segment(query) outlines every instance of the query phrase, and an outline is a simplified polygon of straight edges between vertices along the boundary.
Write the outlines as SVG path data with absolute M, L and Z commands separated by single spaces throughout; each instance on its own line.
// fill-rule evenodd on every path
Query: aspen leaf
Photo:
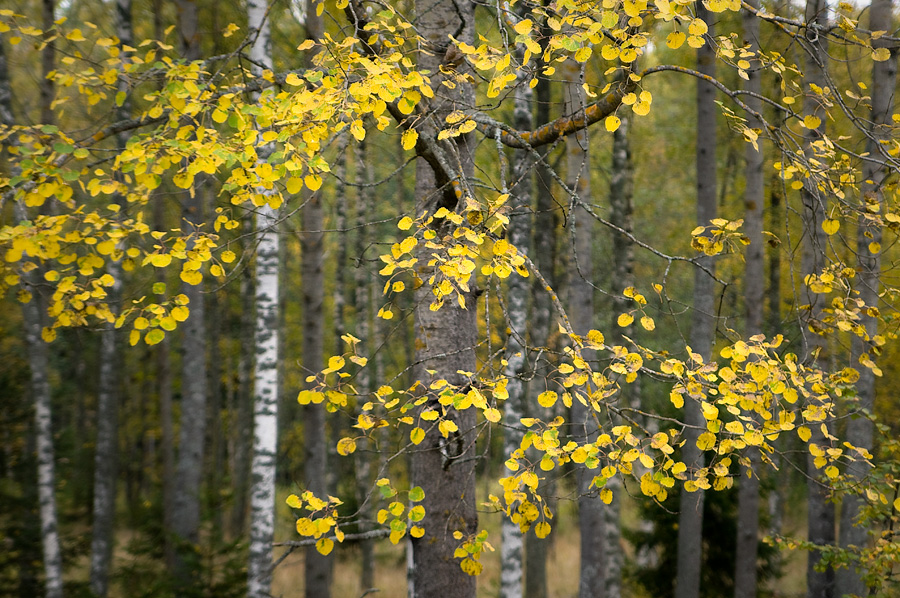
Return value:
M 399 221 L 397 226 L 401 230 L 406 230 L 410 229 L 413 223 L 413 219 L 407 216 L 403 218 Z
M 825 233 L 829 235 L 833 235 L 839 230 L 840 226 L 840 222 L 835 219 L 827 219 L 822 222 L 822 228 Z
M 641 324 L 643 328 L 649 331 L 653 331 L 655 328 L 655 322 L 651 317 L 647 316 L 643 316 L 641 319 Z
M 539 394 L 538 398 L 538 402 L 542 407 L 549 408 L 553 406 L 556 402 L 558 398 L 558 394 L 554 391 L 546 391 Z
M 626 327 L 632 324 L 634 318 L 631 314 L 623 313 L 618 316 L 617 322 L 620 327 Z
M 298 52 L 299 51 L 305 51 L 310 49 L 315 45 L 315 41 L 312 39 L 307 39 L 297 47 Z
M 424 528 L 417 526 L 412 526 L 409 531 L 410 535 L 414 538 L 421 538 L 424 536 L 425 532 Z
M 286 503 L 290 508 L 298 509 L 302 507 L 302 502 L 300 498 L 295 494 L 291 494 L 286 498 Z
M 162 341 L 165 337 L 165 332 L 159 328 L 155 328 L 147 333 L 144 338 L 146 344 L 152 346 L 157 344 Z
M 414 445 L 418 445 L 423 441 L 425 437 L 425 433 L 423 429 L 419 427 L 411 429 L 410 436 L 410 440 Z
M 605 126 L 608 132 L 612 132 L 616 131 L 619 127 L 622 121 L 618 117 L 614 115 L 609 115 L 605 120 Z
M 487 420 L 493 423 L 499 422 L 501 418 L 501 412 L 495 408 L 489 408 L 484 411 L 484 415 Z
M 320 538 L 316 543 L 316 548 L 319 553 L 323 555 L 327 555 L 331 553 L 334 547 L 334 543 L 331 539 L 327 538 Z
M 312 191 L 316 191 L 321 187 L 322 183 L 322 178 L 317 174 L 310 174 L 304 177 L 304 182 L 307 187 Z
M 410 150 L 414 148 L 416 144 L 418 137 L 418 132 L 414 129 L 408 129 L 404 131 L 401 137 L 401 144 L 404 150 Z
M 804 119 L 803 123 L 806 128 L 811 129 L 815 129 L 819 127 L 821 123 L 821 119 L 814 115 L 807 115 Z
M 356 440 L 348 437 L 340 439 L 337 445 L 337 451 L 340 455 L 345 456 L 352 454 L 357 449 Z
M 233 251 L 227 250 L 222 252 L 220 256 L 221 261 L 225 263 L 232 263 L 236 259 L 236 255 Z
M 533 26 L 533 22 L 529 19 L 523 19 L 514 25 L 514 30 L 520 35 L 526 35 L 531 32 Z
M 685 33 L 678 31 L 674 31 L 667 36 L 666 43 L 669 48 L 673 49 L 677 49 L 681 47 L 684 43 L 686 39 Z
M 612 502 L 613 495 L 612 491 L 608 488 L 603 488 L 600 493 L 600 497 L 603 502 L 608 505 Z
M 551 531 L 551 527 L 549 523 L 542 521 L 535 526 L 534 531 L 536 537 L 543 539 L 549 535 Z
M 875 50 L 872 55 L 873 60 L 882 62 L 891 59 L 891 54 L 889 48 L 882 47 Z
M 804 426 L 799 426 L 797 430 L 798 437 L 804 442 L 808 442 L 811 437 L 811 432 L 808 427 Z
M 438 427 L 440 432 L 445 439 L 450 435 L 448 434 L 458 431 L 458 426 L 454 421 L 450 420 L 444 420 L 439 423 Z

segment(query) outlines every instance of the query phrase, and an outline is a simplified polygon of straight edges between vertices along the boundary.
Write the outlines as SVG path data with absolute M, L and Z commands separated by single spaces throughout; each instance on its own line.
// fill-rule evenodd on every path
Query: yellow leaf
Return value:
M 631 314 L 623 313 L 618 316 L 617 322 L 620 327 L 626 327 L 632 324 L 634 318 Z
M 681 47 L 684 43 L 686 39 L 686 35 L 682 32 L 676 31 L 669 34 L 666 41 L 668 47 L 672 49 L 677 49 Z
M 535 526 L 534 531 L 536 537 L 540 538 L 544 538 L 548 536 L 551 531 L 551 527 L 549 523 L 542 521 Z
M 423 429 L 419 427 L 417 427 L 410 431 L 410 439 L 413 444 L 416 445 L 420 444 L 425 438 L 425 433 Z
M 523 19 L 514 25 L 514 29 L 517 33 L 521 35 L 525 35 L 531 32 L 533 26 L 533 22 L 529 19 Z
M 356 440 L 348 437 L 345 437 L 340 440 L 337 445 L 337 450 L 340 455 L 345 456 L 352 454 L 356 449 Z
M 311 49 L 315 44 L 314 40 L 312 39 L 307 39 L 301 44 L 297 47 L 298 52 L 299 51 L 305 51 Z
M 331 539 L 327 538 L 320 538 L 316 544 L 316 548 L 319 553 L 323 555 L 328 555 L 333 549 L 334 543 Z
M 554 391 L 546 391 L 539 394 L 538 398 L 538 402 L 542 407 L 549 408 L 553 406 L 556 402 L 558 398 L 558 394 Z
M 442 420 L 438 426 L 439 430 L 444 438 L 448 437 L 450 433 L 458 431 L 458 426 L 454 421 L 450 420 Z
M 874 61 L 886 61 L 891 58 L 891 54 L 889 48 L 882 47 L 875 50 L 874 51 L 872 56 Z
M 808 442 L 811 437 L 811 431 L 805 426 L 799 426 L 797 430 L 798 437 L 804 442 Z
M 823 221 L 822 228 L 825 233 L 829 235 L 833 235 L 839 230 L 840 226 L 840 222 L 835 219 L 828 219 Z
M 223 263 L 232 263 L 236 259 L 236 255 L 233 251 L 227 250 L 223 251 L 220 257 Z
M 286 498 L 286 503 L 290 508 L 298 509 L 302 507 L 302 502 L 300 498 L 295 494 L 291 494 Z
M 499 422 L 501 418 L 501 412 L 495 408 L 489 408 L 484 411 L 484 415 L 487 420 L 493 423 Z
M 322 183 L 322 178 L 317 174 L 310 174 L 304 177 L 304 182 L 307 187 L 312 191 L 316 191 L 321 187 Z
M 324 399 L 324 394 L 320 392 L 312 391 L 308 390 L 304 390 L 299 392 L 297 400 L 300 405 L 306 405 L 311 403 L 316 404 L 322 403 Z
M 821 119 L 816 116 L 812 115 L 807 115 L 804 119 L 804 126 L 809 129 L 815 129 L 819 127 L 821 123 Z
M 641 319 L 641 325 L 648 331 L 653 331 L 655 328 L 655 322 L 651 317 L 647 316 L 643 316 Z
M 304 84 L 303 80 L 295 73 L 290 73 L 286 76 L 285 81 L 288 85 L 295 86 L 300 86 Z M 309 41 L 311 40 L 306 40 Z
M 709 432 L 705 432 L 699 436 L 696 444 L 698 449 L 706 451 L 714 447 L 716 438 L 715 435 Z
M 418 137 L 418 132 L 413 129 L 408 129 L 404 131 L 401 137 L 401 144 L 404 150 L 410 150 L 414 148 L 416 144 Z
M 162 341 L 165 337 L 165 332 L 158 328 L 157 328 L 150 331 L 145 335 L 144 339 L 147 345 L 153 346 L 157 344 Z
M 607 131 L 612 132 L 616 131 L 619 127 L 621 123 L 620 119 L 614 115 L 609 115 L 605 120 L 605 124 Z
M 412 227 L 413 222 L 412 218 L 407 216 L 401 219 L 398 224 L 398 228 L 401 230 L 407 230 Z

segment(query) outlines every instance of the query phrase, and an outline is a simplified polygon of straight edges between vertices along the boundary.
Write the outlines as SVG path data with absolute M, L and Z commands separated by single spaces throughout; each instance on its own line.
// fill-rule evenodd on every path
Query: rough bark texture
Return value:
M 859 298 L 866 306 L 879 307 L 880 253 L 872 253 L 869 248 L 870 243 L 881 243 L 882 228 L 865 217 L 880 214 L 884 199 L 882 188 L 889 171 L 867 160 L 863 169 L 863 181 L 857 242 L 858 270 L 856 286 L 859 292 Z M 874 414 L 875 376 L 871 369 L 861 363 L 860 358 L 871 350 L 871 339 L 879 332 L 877 319 L 866 314 L 863 307 L 860 323 L 865 329 L 865 337 L 853 336 L 851 351 L 851 366 L 859 371 L 860 377 L 856 385 L 859 415 L 848 420 L 846 439 L 852 445 L 874 451 L 874 424 L 869 415 Z M 881 159 L 883 151 L 875 141 L 889 141 L 897 76 L 897 45 L 878 38 L 872 42 L 873 48 L 888 47 L 892 53 L 890 60 L 873 62 L 871 94 L 871 135 L 867 150 L 874 158 Z M 847 495 L 842 502 L 840 528 L 840 545 L 845 548 L 862 547 L 868 543 L 868 529 L 854 524 L 866 502 L 861 496 Z M 836 572 L 836 596 L 848 594 L 863 596 L 867 591 L 858 571 L 852 566 Z M 892 0 L 873 0 L 870 7 L 869 29 L 893 31 Z M 848 463 L 846 475 L 853 480 L 863 480 L 870 468 L 863 460 Z
M 590 203 L 591 199 L 588 135 L 585 129 L 566 137 L 567 186 L 576 193 L 577 199 L 572 200 L 570 214 L 570 231 L 575 261 L 570 269 L 569 300 L 569 314 L 572 326 L 577 334 L 585 334 L 592 328 L 594 312 L 592 242 L 593 217 L 576 202 Z M 583 466 L 576 469 L 581 546 L 580 562 L 579 596 L 583 598 L 603 596 L 605 587 L 604 568 L 604 505 L 590 487 L 594 474 Z M 576 61 L 568 61 L 562 66 L 565 80 L 565 110 L 567 115 L 574 115 L 583 110 L 586 103 L 582 86 L 583 72 Z M 575 400 L 571 410 L 575 442 L 588 443 L 596 440 L 597 428 L 593 414 L 587 406 Z M 585 353 L 584 358 L 590 360 L 593 356 Z
M 821 228 L 825 216 L 827 198 L 821 195 L 813 177 L 801 190 L 801 196 L 804 206 L 804 242 L 801 267 L 804 277 L 809 274 L 820 273 L 826 262 L 827 240 Z M 808 540 L 824 546 L 835 542 L 835 523 L 834 504 L 827 501 L 827 489 L 820 480 L 820 474 L 813 462 L 813 456 L 807 455 L 808 492 Z M 816 360 L 824 367 L 825 338 L 813 332 L 820 318 L 825 299 L 806 288 L 803 303 L 809 305 L 808 311 L 801 316 L 805 359 L 809 365 L 814 366 Z M 831 598 L 834 594 L 834 570 L 816 571 L 815 567 L 821 557 L 819 551 L 811 551 L 808 556 L 807 573 L 807 598 Z M 810 42 L 804 69 L 804 89 L 809 89 L 812 84 L 822 87 L 826 86 L 822 69 L 826 56 L 827 49 L 824 35 L 819 35 Z M 827 5 L 825 0 L 808 0 L 806 7 L 806 21 L 827 28 Z M 824 117 L 824 112 L 813 92 L 804 96 L 804 114 Z M 824 134 L 824 118 L 818 129 L 808 129 L 806 134 L 807 154 L 812 155 L 811 145 Z M 812 425 L 810 442 L 821 446 L 826 442 L 820 426 Z
M 454 552 L 459 543 L 452 535 L 458 531 L 466 539 L 475 533 L 477 524 L 475 504 L 475 409 L 458 412 L 450 408 L 444 417 L 455 422 L 458 430 L 443 437 L 436 426 L 430 426 L 411 458 L 411 484 L 424 490 L 424 537 L 410 540 L 411 555 L 408 574 L 409 598 L 475 598 L 476 579 L 462 571 Z M 428 389 L 432 375 L 464 389 L 468 379 L 458 371 L 476 372 L 475 348 L 477 333 L 475 296 L 471 293 L 464 294 L 466 309 L 461 308 L 454 297 L 434 312 L 429 307 L 434 297 L 428 281 L 437 270 L 427 265 L 430 252 L 421 242 L 416 250 L 418 275 L 425 283 L 415 291 L 415 364 L 412 376 L 423 386 L 420 391 L 429 395 L 423 408 L 441 408 L 435 395 Z M 438 0 L 418 0 L 415 5 L 415 24 L 429 51 L 420 53 L 418 67 L 436 73 L 449 45 L 448 33 L 459 32 L 456 39 L 471 44 L 474 39 L 474 6 L 470 1 Z M 449 202 L 446 191 L 438 187 L 437 181 L 446 178 L 448 172 L 437 173 L 425 160 L 418 160 L 416 167 L 416 215 L 432 214 L 442 202 Z M 453 109 L 471 105 L 474 99 L 470 86 L 457 84 L 455 90 L 441 89 L 432 102 L 431 108 L 438 123 Z M 452 153 L 464 180 L 474 172 L 470 133 L 443 144 L 443 148 Z M 439 85 L 441 77 L 433 76 L 432 86 Z
M 97 598 L 105 598 L 108 592 L 110 564 L 113 550 L 118 460 L 118 405 L 120 400 L 121 360 L 121 336 L 111 321 L 101 331 L 100 366 L 97 405 L 97 435 L 95 445 L 94 493 L 90 577 L 90 589 Z M 121 48 L 132 45 L 131 0 L 118 0 L 116 4 L 116 28 Z M 107 290 L 106 300 L 115 316 L 120 312 L 122 278 L 121 255 L 108 261 L 107 271 L 116 282 Z M 121 121 L 130 117 L 130 102 L 126 99 L 117 111 L 117 116 Z M 128 139 L 128 134 L 122 133 L 117 136 L 117 144 L 123 149 Z M 117 193 L 112 201 L 125 208 L 126 200 Z M 118 86 L 120 92 L 128 93 L 127 84 L 121 79 Z
M 323 308 L 324 294 L 323 217 L 322 198 L 319 193 L 310 193 L 306 190 L 303 195 L 304 205 L 301 214 L 304 232 L 301 237 L 301 273 L 303 288 L 303 338 L 302 351 L 304 372 L 308 375 L 315 375 L 323 369 L 324 312 Z M 304 415 L 305 487 L 320 497 L 327 497 L 328 453 L 324 404 L 309 404 L 303 408 Z M 330 594 L 333 556 L 322 556 L 313 546 L 306 549 L 305 562 L 306 598 L 328 598 Z M 323 21 L 316 14 L 316 1 L 307 0 L 306 21 L 306 34 L 309 39 L 320 39 L 323 34 Z
M 508 397 L 504 404 L 504 459 L 520 447 L 524 432 L 520 419 L 525 415 L 526 390 L 522 375 L 525 371 L 527 352 L 526 344 L 529 285 L 528 280 L 514 273 L 507 280 L 506 306 L 510 333 L 507 340 L 507 365 L 504 372 L 509 381 L 507 387 Z M 516 150 L 513 158 L 510 187 L 511 194 L 510 205 L 512 209 L 507 234 L 509 242 L 522 254 L 528 254 L 530 213 L 532 190 L 530 171 L 532 160 L 528 151 Z M 505 516 L 501 523 L 501 547 L 500 598 L 521 598 L 523 590 L 523 536 L 518 525 Z M 520 81 L 514 91 L 514 117 L 516 129 L 528 129 L 532 127 L 532 91 L 525 81 Z
M 762 139 L 759 139 L 757 148 L 748 142 L 745 147 L 745 182 L 744 201 L 745 207 L 744 230 L 750 242 L 745 251 L 745 304 L 746 310 L 745 339 L 763 332 L 764 290 L 765 286 L 763 226 L 764 190 Z M 761 458 L 757 447 L 748 446 L 741 455 L 740 476 L 738 481 L 738 513 L 735 567 L 735 598 L 755 598 L 757 594 L 757 566 L 760 488 L 759 477 Z M 759 52 L 759 19 L 749 11 L 745 10 L 743 14 L 744 40 L 752 52 Z M 753 59 L 747 73 L 748 78 L 744 88 L 753 94 L 761 95 L 760 62 Z M 762 101 L 750 94 L 745 100 L 748 106 L 758 113 L 762 113 Z M 755 118 L 748 116 L 747 127 L 759 130 L 760 124 Z M 748 4 L 754 8 L 759 9 L 759 0 L 748 0 Z
M 279 303 L 279 237 L 277 227 L 278 216 L 276 211 L 267 204 L 260 207 L 257 215 L 256 288 L 256 321 L 255 340 L 256 354 L 254 378 L 253 453 L 251 468 L 250 515 L 250 539 L 248 563 L 248 598 L 264 598 L 270 595 L 272 567 L 272 543 L 274 539 L 276 459 L 278 430 L 278 385 Z M 248 28 L 255 39 L 250 51 L 254 71 L 258 74 L 273 67 L 271 48 L 270 25 L 267 12 L 268 4 L 260 0 L 249 0 L 247 4 Z M 270 153 L 270 147 L 262 146 L 257 148 L 258 159 L 264 161 Z M 260 187 L 257 191 L 263 195 L 270 195 L 271 191 Z
M 716 215 L 716 141 L 717 137 L 715 95 L 714 87 L 703 81 L 697 81 L 697 134 L 696 138 L 697 224 L 706 226 Z M 680 598 L 697 598 L 699 594 L 702 554 L 702 535 L 704 492 L 702 488 L 690 493 L 682 487 L 680 501 L 675 597 Z M 706 273 L 697 267 L 694 277 L 694 306 L 691 333 L 691 348 L 707 362 L 710 358 L 715 329 L 714 280 Z M 682 450 L 682 458 L 690 472 L 704 467 L 704 456 L 697 446 L 697 439 L 706 426 L 700 406 L 696 401 L 688 400 L 685 404 L 685 421 L 688 425 L 685 432 L 685 444 Z M 715 78 L 715 50 L 707 43 L 697 51 L 698 71 Z M 713 19 L 701 2 L 696 4 L 698 17 L 708 22 L 708 40 L 714 36 Z M 701 262 L 711 270 L 714 266 L 712 258 L 705 258 Z

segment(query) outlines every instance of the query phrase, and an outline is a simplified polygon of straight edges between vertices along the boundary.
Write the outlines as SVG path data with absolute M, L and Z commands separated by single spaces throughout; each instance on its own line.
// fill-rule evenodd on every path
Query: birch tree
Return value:
M 250 534 L 248 569 L 248 598 L 263 598 L 270 595 L 272 563 L 272 547 L 275 525 L 275 485 L 278 430 L 278 391 L 279 385 L 278 348 L 281 319 L 279 313 L 279 240 L 277 207 L 270 202 L 272 183 L 259 187 L 261 203 L 257 214 L 256 293 L 255 370 L 254 374 L 253 455 L 251 467 Z M 250 49 L 251 71 L 257 76 L 273 68 L 269 14 L 267 2 L 251 0 L 247 4 L 248 28 L 253 39 Z M 259 145 L 256 149 L 258 161 L 265 162 L 271 153 L 271 146 Z

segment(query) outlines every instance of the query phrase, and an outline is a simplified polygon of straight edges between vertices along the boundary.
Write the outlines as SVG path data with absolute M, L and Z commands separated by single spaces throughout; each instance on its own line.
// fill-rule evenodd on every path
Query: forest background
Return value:
M 414 596 L 791 596 L 894 595 L 897 548 L 896 263 L 898 145 L 894 107 L 898 41 L 893 4 L 666 1 L 472 3 L 464 0 L 212 3 L 196 0 L 13 2 L 0 10 L 0 198 L 3 309 L 0 313 L 0 527 L 0 594 L 12 596 L 343 596 L 373 591 Z

